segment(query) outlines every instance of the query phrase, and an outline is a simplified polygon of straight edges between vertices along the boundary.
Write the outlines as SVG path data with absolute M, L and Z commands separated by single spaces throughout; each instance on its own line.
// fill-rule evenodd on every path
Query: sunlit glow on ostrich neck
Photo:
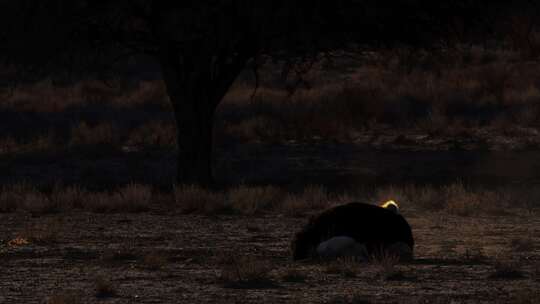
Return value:
M 399 213 L 399 207 L 397 203 L 393 200 L 389 200 L 380 206 L 386 209 L 390 210 L 396 213 Z

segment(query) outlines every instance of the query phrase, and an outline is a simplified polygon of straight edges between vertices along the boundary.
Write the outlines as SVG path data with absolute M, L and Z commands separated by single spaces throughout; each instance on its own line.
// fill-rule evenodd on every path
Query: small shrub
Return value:
M 139 212 L 148 210 L 150 207 L 152 196 L 152 189 L 149 185 L 134 184 L 130 184 L 117 190 L 111 197 L 111 203 L 110 210 L 114 211 L 127 212 Z

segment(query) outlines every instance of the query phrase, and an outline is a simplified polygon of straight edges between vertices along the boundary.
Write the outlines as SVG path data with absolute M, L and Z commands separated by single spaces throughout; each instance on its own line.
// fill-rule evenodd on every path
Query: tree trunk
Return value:
M 216 108 L 238 75 L 242 70 L 249 57 L 235 54 L 222 58 L 213 54 L 212 46 L 201 44 L 194 44 L 189 47 L 184 46 L 180 47 L 169 45 L 162 46 L 160 59 L 163 77 L 174 111 L 177 127 L 178 161 L 177 184 L 199 185 L 210 188 L 214 183 L 212 169 L 212 155 L 213 121 Z
M 198 87 L 186 89 L 183 94 L 170 94 L 170 98 L 174 109 L 177 129 L 178 160 L 177 165 L 177 182 L 181 184 L 195 184 L 205 186 L 213 186 L 212 161 L 213 159 L 212 154 L 213 122 L 215 110 L 219 101 L 209 99 L 206 95 L 204 87 L 196 86 Z M 175 84 L 168 84 L 169 88 Z

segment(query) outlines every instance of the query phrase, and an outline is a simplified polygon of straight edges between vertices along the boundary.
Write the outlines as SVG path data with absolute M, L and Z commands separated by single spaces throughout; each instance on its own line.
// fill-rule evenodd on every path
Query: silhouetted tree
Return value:
M 159 62 L 176 119 L 178 136 L 178 183 L 210 185 L 212 181 L 212 129 L 214 112 L 225 94 L 249 61 L 262 56 L 271 56 L 287 62 L 289 66 L 300 65 L 316 60 L 319 54 L 346 49 L 357 51 L 367 47 L 405 44 L 419 47 L 440 46 L 449 42 L 460 42 L 475 33 L 470 29 L 496 29 L 491 22 L 507 12 L 499 8 L 512 6 L 494 1 L 349 0 L 273 0 L 265 1 L 243 0 L 186 0 L 180 1 L 124 0 L 70 0 L 33 1 L 29 0 L 0 1 L 0 63 L 3 68 L 1 79 L 6 82 L 35 80 L 45 77 L 100 73 L 120 58 L 141 54 L 151 55 Z

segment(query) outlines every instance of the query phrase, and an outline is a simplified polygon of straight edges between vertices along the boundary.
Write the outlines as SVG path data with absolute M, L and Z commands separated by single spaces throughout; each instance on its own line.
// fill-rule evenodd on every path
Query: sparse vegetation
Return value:
M 218 213 L 229 212 L 231 208 L 226 199 L 225 195 L 219 192 L 215 192 L 193 185 L 188 186 L 179 186 L 174 189 L 174 194 L 175 206 L 184 213 Z
M 289 192 L 282 188 L 274 186 L 249 186 L 243 185 L 224 191 L 214 191 L 195 186 L 178 186 L 172 193 L 174 203 L 165 206 L 183 213 L 213 214 L 230 213 L 251 215 L 265 213 L 280 213 L 293 216 L 301 216 L 320 211 L 335 205 L 355 201 L 365 201 L 375 204 L 379 204 L 389 199 L 395 199 L 405 212 L 412 210 L 416 212 L 442 212 L 447 214 L 469 217 L 481 215 L 502 216 L 517 212 L 534 212 L 523 200 L 523 192 L 519 189 L 504 188 L 488 190 L 466 186 L 461 182 L 440 186 L 389 186 L 363 190 L 361 194 L 357 192 L 331 192 L 321 186 L 308 185 L 301 192 Z M 153 186 L 131 183 L 110 191 L 90 191 L 78 186 L 56 186 L 50 191 L 42 191 L 26 184 L 17 184 L 3 187 L 0 191 L 0 213 L 10 213 L 18 210 L 27 211 L 33 214 L 47 214 L 80 209 L 98 213 L 133 213 L 149 211 L 153 206 L 157 206 L 157 200 L 169 200 L 162 195 L 154 197 Z M 540 193 L 532 192 L 527 194 L 527 201 L 538 200 Z M 514 240 L 512 246 L 524 248 L 525 244 L 518 245 L 519 240 Z
M 329 195 L 326 189 L 319 185 L 308 185 L 301 193 L 297 194 L 289 194 L 282 203 L 281 210 L 285 213 L 295 216 L 300 216 L 304 215 L 308 212 L 312 212 L 317 210 L 321 210 L 330 206 L 330 200 Z
M 398 280 L 404 277 L 401 271 L 397 268 L 400 258 L 397 254 L 381 249 L 373 254 L 370 258 L 370 262 L 378 268 L 377 276 L 384 280 Z
M 276 187 L 269 186 L 263 187 L 250 187 L 243 185 L 232 189 L 228 193 L 228 199 L 235 210 L 245 214 L 251 215 L 276 208 L 277 204 L 282 200 L 283 194 L 282 190 Z

